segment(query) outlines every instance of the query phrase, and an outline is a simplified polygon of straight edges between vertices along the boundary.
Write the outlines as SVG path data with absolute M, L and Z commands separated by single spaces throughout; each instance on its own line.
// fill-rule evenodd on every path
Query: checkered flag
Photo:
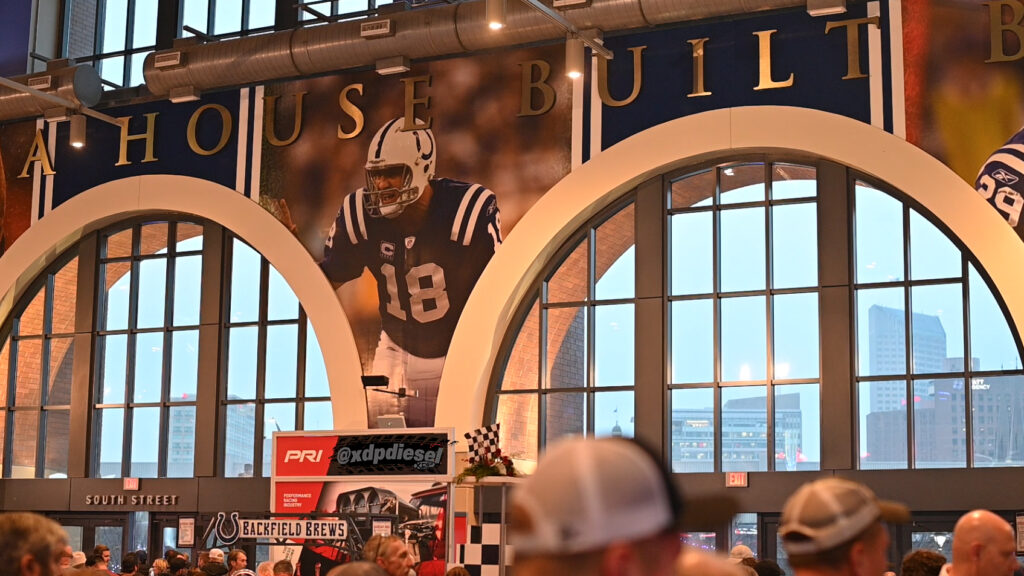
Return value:
M 495 424 L 477 429 L 464 435 L 467 440 L 469 445 L 469 461 L 471 464 L 485 459 L 499 450 L 499 422 Z

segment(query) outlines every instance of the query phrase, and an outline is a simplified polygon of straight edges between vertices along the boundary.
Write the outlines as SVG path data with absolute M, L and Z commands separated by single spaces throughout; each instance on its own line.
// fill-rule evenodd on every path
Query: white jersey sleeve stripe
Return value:
M 494 197 L 494 194 L 490 190 L 484 189 L 484 193 L 480 194 L 473 208 L 468 225 L 467 225 L 462 243 L 463 245 L 468 246 L 472 239 L 476 224 L 483 207 L 489 198 Z
M 359 188 L 356 193 L 356 197 L 354 202 L 357 215 L 360 234 L 364 240 L 368 238 L 364 219 L 363 198 L 365 190 L 363 188 Z
M 358 243 L 353 226 L 354 215 L 352 213 L 352 204 L 351 200 L 355 197 L 351 195 L 347 197 L 343 203 L 343 218 L 348 236 L 351 243 L 354 245 Z
M 476 191 L 482 186 L 479 184 L 473 184 L 464 195 L 454 219 L 450 239 L 454 242 L 458 241 L 458 237 L 460 228 L 469 204 Z

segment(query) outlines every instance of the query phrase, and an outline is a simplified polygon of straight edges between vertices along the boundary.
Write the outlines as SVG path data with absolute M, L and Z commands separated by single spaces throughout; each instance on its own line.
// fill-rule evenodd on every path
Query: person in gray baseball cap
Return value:
M 783 509 L 779 531 L 783 547 L 796 576 L 879 576 L 887 569 L 890 538 L 885 523 L 907 523 L 910 518 L 909 510 L 902 504 L 878 499 L 867 486 L 840 478 L 826 478 L 803 485 L 787 501 Z
M 516 576 L 568 575 L 579 576 L 616 576 L 634 574 L 649 576 L 670 576 L 681 547 L 679 533 L 690 530 L 706 530 L 729 521 L 738 509 L 735 500 L 722 496 L 707 496 L 697 499 L 683 499 L 659 457 L 635 441 L 621 438 L 586 439 L 576 437 L 553 444 L 542 456 L 534 474 L 515 486 L 511 496 L 509 538 L 514 557 L 513 566 Z

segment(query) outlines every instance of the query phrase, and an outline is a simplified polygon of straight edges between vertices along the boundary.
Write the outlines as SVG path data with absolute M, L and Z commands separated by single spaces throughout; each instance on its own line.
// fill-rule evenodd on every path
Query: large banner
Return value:
M 443 574 L 452 549 L 452 480 L 454 472 L 453 433 L 452 429 L 422 429 L 387 433 L 362 432 L 274 433 L 270 512 L 278 518 L 329 518 L 343 525 L 330 534 L 327 527 L 309 526 L 299 522 L 263 525 L 253 522 L 250 531 L 277 532 L 277 544 L 271 552 L 274 559 L 287 559 L 297 566 L 296 574 L 303 576 L 322 576 L 332 567 L 362 558 L 363 547 L 375 534 L 398 535 L 405 543 L 417 574 Z M 316 537 L 308 537 L 314 530 L 319 530 Z M 295 536 L 281 535 L 290 530 Z

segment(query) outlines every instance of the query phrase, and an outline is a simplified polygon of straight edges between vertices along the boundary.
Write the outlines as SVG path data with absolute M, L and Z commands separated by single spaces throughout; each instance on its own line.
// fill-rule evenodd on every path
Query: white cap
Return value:
M 621 438 L 586 439 L 575 437 L 555 443 L 540 459 L 535 473 L 514 488 L 511 498 L 512 507 L 509 541 L 518 556 L 563 555 L 598 549 L 617 541 L 634 541 L 691 525 L 705 529 L 731 518 L 737 508 L 731 498 L 715 497 L 683 503 L 666 470 L 654 455 L 634 441 Z
M 214 548 L 209 551 L 209 556 L 210 560 L 223 563 L 224 559 L 224 553 L 222 549 Z
M 755 556 L 752 550 L 747 545 L 739 544 L 732 548 L 729 554 L 729 560 L 733 563 L 738 563 L 747 558 L 754 558 Z
M 783 509 L 779 531 L 785 551 L 791 555 L 811 554 L 833 549 L 854 539 L 878 520 L 894 523 L 905 523 L 909 521 L 909 511 L 904 505 L 894 502 L 879 500 L 869 488 L 859 483 L 839 478 L 827 478 L 805 484 L 788 499 Z

